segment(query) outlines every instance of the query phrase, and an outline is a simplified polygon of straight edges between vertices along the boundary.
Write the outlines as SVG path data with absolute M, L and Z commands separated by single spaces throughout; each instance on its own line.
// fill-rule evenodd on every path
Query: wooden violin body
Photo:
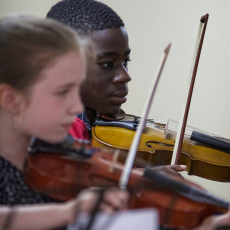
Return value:
M 122 163 L 113 163 L 113 154 L 103 152 L 95 148 L 92 155 L 84 157 L 71 154 L 63 154 L 59 151 L 53 153 L 49 150 L 34 153 L 28 157 L 27 163 L 25 169 L 24 176 L 25 180 L 30 187 L 36 191 L 62 201 L 68 200 L 75 197 L 82 189 L 94 186 L 99 187 L 116 187 L 118 183 L 123 167 Z M 128 186 L 131 196 L 129 204 L 129 208 L 142 208 L 155 207 L 159 212 L 161 224 L 172 228 L 193 228 L 199 225 L 204 218 L 216 212 L 227 211 L 228 204 L 215 205 L 211 203 L 207 202 L 196 201 L 196 196 L 192 198 L 180 194 L 180 191 L 174 191 L 168 187 L 168 182 L 162 185 L 162 178 L 154 178 L 150 180 L 133 170 L 130 176 Z M 178 184 L 170 186 L 173 188 L 179 188 L 184 183 L 176 182 Z M 193 189 L 194 185 L 188 184 L 189 188 Z
M 79 157 L 68 156 L 60 154 L 43 152 L 32 156 L 29 156 L 27 160 L 27 165 L 25 169 L 24 178 L 33 190 L 46 194 L 58 200 L 65 201 L 75 197 L 81 190 L 90 187 L 117 187 L 122 165 L 118 168 L 116 167 L 111 174 L 109 172 L 112 160 L 112 155 L 101 151 L 95 151 L 90 159 L 86 158 L 86 159 Z M 130 184 L 135 184 L 140 176 L 135 174 L 134 173 L 130 179 Z
M 191 140 L 189 135 L 185 135 L 180 158 L 179 164 L 187 165 L 188 174 L 195 175 L 208 179 L 217 181 L 228 182 L 230 181 L 230 155 L 228 152 L 200 142 Z M 137 156 L 146 160 L 154 165 L 170 165 L 175 141 L 175 133 L 165 133 L 166 125 L 156 123 L 152 121 L 147 121 L 146 125 L 143 131 L 138 151 Z M 110 121 L 106 121 L 107 125 L 103 125 L 103 122 L 96 123 L 92 130 L 93 137 L 92 140 L 92 145 L 95 147 L 108 147 L 121 149 L 121 151 L 127 153 L 130 148 L 135 131 L 125 126 L 121 126 L 119 123 L 132 121 L 135 127 L 135 117 L 131 115 L 127 115 L 122 121 L 117 121 L 109 126 Z

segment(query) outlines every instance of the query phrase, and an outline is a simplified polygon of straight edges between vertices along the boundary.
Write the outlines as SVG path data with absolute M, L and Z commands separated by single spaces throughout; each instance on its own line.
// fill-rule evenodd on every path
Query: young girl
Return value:
M 14 205 L 46 203 L 55 202 L 52 198 L 37 193 L 29 188 L 23 178 L 23 169 L 26 159 L 28 146 L 32 136 L 34 136 L 51 143 L 61 142 L 65 137 L 77 113 L 81 113 L 83 108 L 79 93 L 79 88 L 84 78 L 87 54 L 87 44 L 82 42 L 75 32 L 54 21 L 22 16 L 5 17 L 0 20 L 0 141 L 0 186 L 1 190 L 0 197 L 0 229 L 47 229 L 65 226 L 73 221 L 77 212 L 91 212 L 98 197 L 97 191 L 91 189 L 83 192 L 74 200 L 64 203 L 22 206 Z M 116 209 L 124 208 L 127 198 L 127 193 L 113 189 L 106 192 L 104 198 L 105 202 L 101 204 L 100 209 L 111 213 Z

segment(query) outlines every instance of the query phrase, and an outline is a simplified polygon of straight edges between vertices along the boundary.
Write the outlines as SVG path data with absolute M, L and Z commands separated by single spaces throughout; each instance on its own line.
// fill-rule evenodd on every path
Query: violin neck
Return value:
M 194 130 L 191 135 L 190 139 L 196 141 L 213 146 L 214 147 L 219 148 L 219 149 L 227 152 L 230 153 L 230 142 L 224 141 L 216 137 L 211 136 L 200 132 L 198 132 Z
M 161 190 L 163 189 L 166 191 L 171 191 L 175 192 L 175 193 L 187 198 L 199 203 L 205 203 L 215 207 L 222 211 L 226 210 L 227 212 L 229 205 L 229 203 L 224 200 L 221 199 L 210 194 L 205 191 L 194 186 L 194 184 L 190 185 L 170 178 L 155 171 L 147 168 L 145 171 L 144 176 L 145 177 L 151 180 L 152 184 L 157 188 L 160 186 Z

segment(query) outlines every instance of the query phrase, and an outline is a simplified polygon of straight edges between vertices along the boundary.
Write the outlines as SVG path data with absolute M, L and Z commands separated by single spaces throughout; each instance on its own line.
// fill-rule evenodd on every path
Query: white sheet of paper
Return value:
M 137 210 L 133 210 L 121 211 L 115 214 L 110 216 L 106 214 L 100 213 L 97 215 L 92 227 L 91 230 L 130 230 L 128 229 L 135 230 L 142 230 L 140 229 L 149 230 L 158 230 L 159 228 L 159 219 L 158 212 L 154 209 L 135 209 Z M 81 226 L 86 226 L 88 222 L 89 218 L 89 216 L 87 215 L 81 214 L 76 222 L 76 224 L 71 225 L 66 229 L 69 230 L 79 230 L 80 225 Z

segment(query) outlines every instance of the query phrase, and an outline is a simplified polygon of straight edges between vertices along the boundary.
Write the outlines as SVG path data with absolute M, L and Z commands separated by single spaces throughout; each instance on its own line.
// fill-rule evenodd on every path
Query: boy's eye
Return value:
M 112 68 L 114 64 L 111 60 L 110 62 L 105 62 L 99 63 L 97 64 L 103 68 Z
M 132 61 L 130 60 L 132 59 L 128 58 L 123 61 L 123 64 L 126 68 L 128 66 L 128 62 Z

